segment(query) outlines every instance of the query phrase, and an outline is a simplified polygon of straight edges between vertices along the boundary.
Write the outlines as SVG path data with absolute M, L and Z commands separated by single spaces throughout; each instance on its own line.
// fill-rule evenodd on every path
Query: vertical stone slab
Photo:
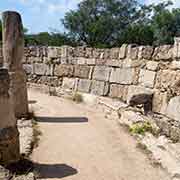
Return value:
M 10 81 L 8 71 L 7 69 L 2 69 L 1 67 L 0 72 L 0 118 L 1 116 L 0 125 L 0 164 L 8 164 L 19 160 L 20 155 L 19 144 L 19 135 L 16 124 L 17 124 L 16 119 L 14 113 L 13 104 L 11 96 L 9 93 L 9 87 Z
M 22 66 L 22 64 L 24 53 L 24 42 L 23 27 L 21 17 L 17 12 L 5 11 L 7 12 L 3 12 L 2 16 L 3 24 L 3 66 L 9 70 L 11 83 L 10 88 L 11 93 L 12 91 L 12 97 L 13 97 L 15 113 L 16 117 L 23 117 L 27 115 L 28 111 L 27 89 L 26 86 L 26 76 Z

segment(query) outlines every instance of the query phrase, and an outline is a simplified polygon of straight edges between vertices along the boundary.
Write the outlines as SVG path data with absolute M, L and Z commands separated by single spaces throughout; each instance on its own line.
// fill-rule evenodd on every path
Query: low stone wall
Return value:
M 23 66 L 28 75 L 28 81 L 34 83 L 47 85 L 56 89 L 56 93 L 62 89 L 68 89 L 86 93 L 91 93 L 100 96 L 108 96 L 112 98 L 116 98 L 128 103 L 130 102 L 132 97 L 139 94 L 144 94 L 153 95 L 152 106 L 152 111 L 156 113 L 162 114 L 172 119 L 178 129 L 180 126 L 180 50 L 180 43 L 178 38 L 175 38 L 175 45 L 165 45 L 157 47 L 145 46 L 127 45 L 125 44 L 118 48 L 106 49 L 97 49 L 85 47 L 75 47 L 75 48 L 67 46 L 57 47 L 31 47 L 25 48 L 24 64 Z

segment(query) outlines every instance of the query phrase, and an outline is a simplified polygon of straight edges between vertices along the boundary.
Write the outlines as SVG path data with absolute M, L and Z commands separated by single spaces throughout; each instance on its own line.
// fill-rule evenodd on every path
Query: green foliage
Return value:
M 148 122 L 142 122 L 144 123 L 140 123 L 132 125 L 131 129 L 130 127 L 130 132 L 133 134 L 137 134 L 144 135 L 146 131 L 147 132 L 151 132 L 152 133 L 153 132 L 153 128 L 151 124 Z

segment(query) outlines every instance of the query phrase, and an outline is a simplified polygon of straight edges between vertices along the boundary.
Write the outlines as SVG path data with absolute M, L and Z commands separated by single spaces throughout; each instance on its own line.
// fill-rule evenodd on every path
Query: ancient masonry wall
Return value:
M 120 48 L 104 49 L 96 49 L 84 47 L 75 47 L 75 48 L 67 46 L 57 47 L 31 47 L 25 48 L 24 67 L 28 75 L 28 81 L 31 82 L 41 84 L 45 84 L 56 88 L 57 93 L 62 88 L 74 90 L 81 92 L 94 94 L 100 96 L 108 96 L 113 98 L 117 98 L 128 103 L 133 95 L 145 93 L 148 94 L 153 94 L 153 103 L 152 108 L 153 112 L 159 113 L 165 115 L 173 120 L 174 123 L 166 124 L 174 127 L 176 131 L 180 130 L 180 39 L 175 38 L 175 45 L 165 45 L 157 47 L 129 45 L 124 44 Z M 179 133 L 179 139 L 180 137 L 180 131 Z M 168 131 L 167 134 L 171 132 Z

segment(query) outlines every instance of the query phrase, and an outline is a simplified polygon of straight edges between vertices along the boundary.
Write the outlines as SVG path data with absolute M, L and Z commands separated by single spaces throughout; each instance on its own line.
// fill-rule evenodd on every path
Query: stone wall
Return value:
M 86 93 L 91 93 L 100 96 L 108 96 L 113 98 L 117 98 L 125 102 L 129 103 L 132 97 L 137 94 L 148 94 L 153 95 L 152 106 L 153 112 L 162 114 L 167 116 L 180 123 L 180 39 L 176 38 L 174 45 L 165 45 L 157 47 L 145 46 L 127 45 L 125 44 L 118 48 L 106 49 L 97 49 L 85 47 L 75 47 L 75 48 L 67 46 L 57 47 L 31 47 L 25 48 L 24 66 L 23 66 L 27 73 L 29 82 L 47 85 L 51 87 L 56 87 L 57 93 L 60 88 L 75 90 Z

